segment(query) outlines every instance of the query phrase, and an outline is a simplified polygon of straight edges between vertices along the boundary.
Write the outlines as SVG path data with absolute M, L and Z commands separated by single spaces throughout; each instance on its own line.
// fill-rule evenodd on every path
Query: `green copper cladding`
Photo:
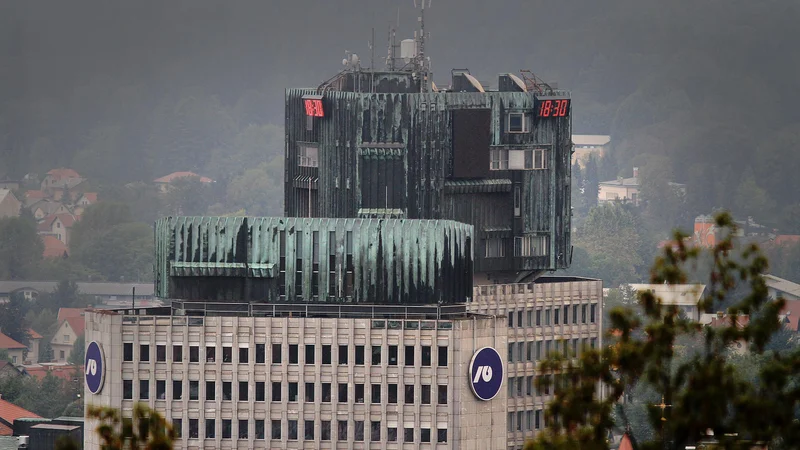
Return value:
M 472 291 L 472 225 L 446 220 L 265 218 L 261 217 L 170 217 L 159 220 L 156 225 L 156 295 L 165 299 L 271 303 L 303 302 L 406 303 L 412 304 L 466 302 Z

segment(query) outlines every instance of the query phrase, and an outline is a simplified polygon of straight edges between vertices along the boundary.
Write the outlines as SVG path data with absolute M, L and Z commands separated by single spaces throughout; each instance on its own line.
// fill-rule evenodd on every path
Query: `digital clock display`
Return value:
M 316 117 L 324 117 L 324 113 L 322 101 L 322 96 L 304 96 L 303 98 L 305 110 L 307 116 Z
M 555 117 L 568 117 L 570 110 L 570 99 L 539 99 L 536 108 L 536 117 L 546 118 Z

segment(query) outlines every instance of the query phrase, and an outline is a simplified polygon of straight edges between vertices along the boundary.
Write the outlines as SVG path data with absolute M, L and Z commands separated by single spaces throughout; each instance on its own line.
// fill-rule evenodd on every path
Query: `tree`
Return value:
M 69 359 L 69 363 L 76 366 L 83 366 L 85 362 L 84 360 L 85 354 L 85 339 L 83 335 L 80 335 L 75 341 L 73 345 L 73 349 L 70 355 Z
M 167 450 L 172 449 L 176 434 L 171 424 L 156 411 L 141 403 L 138 403 L 133 407 L 133 418 L 123 418 L 120 411 L 112 408 L 92 406 L 87 406 L 86 417 L 100 422 L 95 431 L 100 437 L 102 442 L 101 449 L 108 450 L 139 449 L 150 450 Z M 64 441 L 58 444 L 55 450 L 66 450 L 74 448 L 70 442 Z
M 12 294 L 8 302 L 0 305 L 0 331 L 21 344 L 28 346 L 29 340 L 28 324 L 26 320 L 26 315 L 30 306 L 23 296 L 18 294 Z
M 283 203 L 282 158 L 276 158 L 268 164 L 263 163 L 246 171 L 241 175 L 232 180 L 227 189 L 227 205 L 230 210 L 243 209 L 250 215 L 281 215 Z
M 682 449 L 703 437 L 708 429 L 714 430 L 724 448 L 731 448 L 745 440 L 765 443 L 774 448 L 800 442 L 800 423 L 795 419 L 800 397 L 796 376 L 800 363 L 800 352 L 796 349 L 781 352 L 765 351 L 780 326 L 777 315 L 785 303 L 783 299 L 770 300 L 763 274 L 768 267 L 767 260 L 753 244 L 735 250 L 733 237 L 736 228 L 729 214 L 719 214 L 715 220 L 724 237 L 710 250 L 714 263 L 706 291 L 698 306 L 703 309 L 716 308 L 739 285 L 747 286 L 748 294 L 728 309 L 727 326 L 717 328 L 703 327 L 684 318 L 677 307 L 664 305 L 650 292 L 640 292 L 638 298 L 643 311 L 641 318 L 628 307 L 611 310 L 610 319 L 616 337 L 612 345 L 602 349 L 585 351 L 579 359 L 551 358 L 543 364 L 542 372 L 567 377 L 568 383 L 555 384 L 555 398 L 547 410 L 550 420 L 546 431 L 525 446 L 529 449 L 606 449 L 605 436 L 614 424 L 612 413 L 619 400 L 638 384 L 671 406 L 662 418 L 661 411 L 649 406 L 646 413 L 656 436 L 634 436 L 644 449 L 669 448 Z M 676 249 L 667 247 L 652 268 L 650 283 L 685 284 L 689 270 L 702 250 L 683 246 L 684 233 L 675 232 Z M 743 341 L 762 361 L 758 368 L 748 369 L 729 360 L 729 348 Z M 623 410 L 616 425 L 623 428 L 633 423 Z M 604 386 L 608 395 L 604 399 L 598 396 L 598 385 Z M 745 325 L 737 321 L 742 314 L 750 317 Z M 540 383 L 548 383 L 548 377 L 541 377 Z
M 0 219 L 0 275 L 3 279 L 20 280 L 29 279 L 35 272 L 38 263 L 41 259 L 44 248 L 41 240 L 36 231 L 36 224 L 23 218 L 13 217 Z
M 776 204 L 770 197 L 766 190 L 762 189 L 758 184 L 752 175 L 748 175 L 739 185 L 736 190 L 735 199 L 735 204 L 738 212 L 746 216 L 752 217 L 757 221 L 762 221 L 771 219 L 771 215 Z
M 153 256 L 154 248 L 153 231 L 151 227 L 142 223 L 124 223 L 110 227 L 106 231 L 96 234 L 93 240 L 84 243 L 73 251 L 73 257 L 91 270 L 95 270 L 102 273 L 108 280 L 117 281 L 151 280 L 153 275 Z
M 583 200 L 584 198 L 583 210 L 588 213 L 589 210 L 597 205 L 599 188 L 599 177 L 597 161 L 593 154 L 590 156 L 586 164 L 583 188 Z
M 10 361 L 10 357 L 7 349 L 0 349 L 0 361 Z

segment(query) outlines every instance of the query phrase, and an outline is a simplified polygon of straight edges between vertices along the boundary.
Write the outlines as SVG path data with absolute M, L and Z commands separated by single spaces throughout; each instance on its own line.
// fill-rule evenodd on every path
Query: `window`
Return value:
M 261 419 L 256 419 L 255 422 L 255 439 L 261 440 L 265 439 L 265 420 Z
M 298 400 L 298 394 L 299 389 L 298 384 L 297 382 L 289 382 L 288 387 L 288 401 L 291 402 L 297 402 Z
M 534 425 L 535 429 L 540 429 L 541 427 L 541 422 L 542 410 L 536 410 L 535 413 Z
M 355 350 L 355 365 L 364 365 L 365 353 L 365 349 L 364 345 L 356 345 Z
M 549 308 L 544 310 L 544 325 L 546 326 L 550 326 L 551 324 L 551 311 Z
M 223 419 L 222 422 L 222 438 L 225 439 L 231 439 L 232 435 L 232 420 L 230 419 Z
M 347 440 L 347 436 L 348 422 L 345 420 L 339 420 L 337 423 L 337 437 L 339 441 L 345 441 Z
M 222 400 L 225 401 L 231 401 L 232 399 L 232 382 L 223 381 L 222 386 Z
M 360 442 L 364 441 L 364 421 L 355 420 L 355 424 L 354 435 L 354 440 L 358 442 Z
M 387 441 L 390 442 L 396 442 L 397 440 L 397 428 L 395 427 L 391 427 L 387 428 Z
M 215 347 L 209 346 L 210 347 L 206 347 L 206 362 L 208 363 L 215 362 L 216 356 Z
M 447 385 L 438 385 L 438 404 L 441 405 L 446 405 L 447 403 Z
M 189 400 L 199 400 L 199 381 L 189 381 Z
M 271 439 L 276 440 L 280 440 L 281 438 L 281 433 L 282 429 L 281 426 L 281 420 L 272 420 L 271 423 Z
M 390 345 L 389 348 L 389 364 L 390 366 L 394 366 L 398 365 L 398 346 L 396 345 Z
M 291 419 L 287 421 L 288 435 L 288 439 L 291 440 L 297 440 L 298 438 L 298 425 L 297 420 L 293 420 Z
M 348 401 L 348 385 L 345 383 L 339 383 L 338 386 L 338 392 L 337 399 L 339 403 L 347 403 Z
M 573 305 L 572 309 L 573 313 L 572 318 L 572 323 L 574 324 L 578 324 L 578 305 Z
M 520 237 L 515 237 L 515 256 L 529 257 L 536 256 L 546 256 L 548 253 L 547 241 L 548 243 L 548 236 L 544 235 L 540 236 L 534 235 L 527 235 Z
M 305 144 L 300 144 L 298 147 L 298 165 L 301 167 L 318 167 L 318 148 L 319 147 Z
M 143 362 L 148 362 L 150 359 L 150 348 L 149 344 L 141 344 L 140 347 L 140 361 Z
M 447 429 L 437 429 L 437 443 L 446 443 L 447 441 Z
M 421 434 L 420 432 L 421 442 L 425 443 L 429 443 L 431 439 L 431 432 L 430 428 L 421 428 Z
M 248 401 L 248 382 L 246 381 L 241 381 L 239 382 L 238 397 L 238 401 Z
M 404 393 L 405 391 L 404 399 L 404 403 L 407 404 L 413 404 L 414 402 L 414 386 L 413 384 L 411 385 L 405 385 Z
M 159 362 L 166 362 L 167 355 L 166 346 L 167 345 L 157 345 L 156 348 L 156 361 Z
M 553 309 L 553 324 L 555 325 L 559 325 L 560 317 L 560 307 L 559 309 L 558 307 Z
M 381 401 L 381 385 L 379 384 L 372 384 L 371 387 L 371 403 L 375 404 L 379 404 Z
M 509 151 L 506 149 L 491 149 L 490 152 L 490 170 L 509 170 Z
M 447 367 L 448 363 L 448 347 L 446 346 L 439 346 L 438 348 L 438 352 L 437 365 L 440 367 Z
M 504 239 L 500 238 L 490 238 L 485 240 L 485 258 L 496 258 L 505 257 L 505 250 Z
M 139 399 L 142 400 L 148 400 L 149 398 L 149 380 L 140 380 L 140 386 Z
M 123 361 L 130 362 L 128 361 L 133 361 L 134 357 L 133 356 L 133 343 L 124 343 L 123 346 Z
M 190 352 L 189 356 L 190 358 L 190 362 L 195 363 L 199 362 L 199 346 L 190 346 Z
M 315 346 L 312 344 L 308 344 L 306 345 L 305 346 L 305 364 L 314 364 L 315 362 Z
M 430 367 L 431 365 L 432 352 L 430 346 L 422 346 L 421 349 L 421 362 L 423 367 Z
M 528 431 L 532 430 L 533 420 L 533 411 L 529 410 L 525 412 L 525 430 Z
M 397 393 L 398 385 L 393 383 L 387 385 L 388 389 L 388 403 L 392 404 L 396 404 L 397 402 Z
M 182 362 L 182 345 L 173 345 L 173 362 Z
M 527 115 L 524 113 L 514 112 L 508 114 L 508 124 L 507 131 L 510 133 L 522 133 L 527 132 Z
M 322 345 L 322 364 L 325 365 L 330 365 L 332 361 L 332 346 L 330 345 Z
M 415 442 L 414 441 L 414 429 L 409 427 L 405 428 L 404 429 L 404 442 L 411 443 Z
M 425 405 L 429 405 L 431 402 L 431 386 L 429 385 L 422 385 L 421 388 L 421 404 Z
M 405 366 L 413 366 L 414 364 L 414 346 L 405 345 L 405 355 L 404 362 Z
M 271 360 L 273 364 L 280 364 L 282 359 L 282 348 L 281 344 L 273 344 L 272 347 L 272 358 Z
M 533 361 L 533 343 L 534 342 L 530 341 L 526 343 L 526 355 L 525 360 L 528 361 Z
M 173 429 L 175 432 L 175 437 L 178 438 L 182 437 L 182 419 L 180 418 L 173 418 L 172 421 L 173 425 Z
M 205 421 L 205 438 L 207 439 L 211 439 L 215 438 L 215 419 L 211 419 L 207 418 Z
M 207 400 L 211 400 L 211 401 L 215 400 L 215 382 L 213 381 L 206 381 L 205 386 L 205 390 L 206 394 L 205 399 Z
M 273 402 L 280 402 L 281 400 L 281 393 L 282 389 L 281 382 L 272 382 L 272 396 L 271 398 Z
M 533 376 L 527 376 L 526 379 L 526 395 L 529 396 L 533 395 Z
M 512 433 L 515 429 L 514 422 L 515 414 L 512 412 L 508 412 L 507 415 L 507 431 Z
M 265 401 L 266 397 L 266 389 L 265 382 L 255 382 L 255 401 L 259 401 L 261 402 Z
M 517 393 L 516 391 L 516 396 L 519 397 L 523 396 L 524 378 L 525 377 L 518 377 L 516 383 Z
M 166 380 L 156 380 L 156 399 L 161 400 L 167 399 L 166 398 Z
M 581 313 L 582 323 L 585 324 L 586 324 L 588 320 L 587 307 L 589 305 L 583 304 L 581 308 Z
M 519 185 L 516 185 L 514 189 L 514 199 L 513 197 L 514 205 L 514 216 L 517 217 L 521 216 L 521 189 Z
M 123 399 L 128 400 L 134 399 L 133 398 L 133 380 L 123 380 Z
M 321 402 L 326 403 L 330 403 L 332 400 L 332 390 L 331 383 L 321 383 Z
M 189 438 L 192 439 L 197 439 L 199 436 L 199 419 L 189 419 Z
M 371 421 L 370 437 L 370 441 L 373 442 L 379 442 L 380 440 L 381 431 L 380 427 L 381 423 L 380 421 Z
M 341 365 L 347 365 L 348 363 L 348 347 L 345 345 L 339 345 L 338 354 L 338 363 Z
M 355 384 L 355 396 L 354 394 L 355 399 L 355 403 L 364 403 L 365 392 L 364 391 L 364 384 L 362 383 L 357 383 L 359 384 Z
M 381 351 L 382 347 L 380 346 L 373 346 L 371 347 L 372 353 L 372 359 L 371 364 L 374 365 L 380 365 L 381 363 Z
M 320 440 L 325 441 L 330 441 L 331 439 L 331 421 L 327 420 L 322 420 L 321 422 L 320 433 Z
M 590 307 L 590 321 L 591 323 L 595 323 L 596 321 L 596 316 L 597 304 L 591 304 Z
M 564 323 L 566 326 L 569 322 L 569 305 L 565 305 L 563 309 L 564 312 L 563 317 Z
M 513 343 L 509 343 L 507 348 L 508 354 L 508 362 L 512 363 L 513 361 L 514 363 L 514 345 Z
M 298 364 L 299 362 L 299 346 L 296 344 L 290 344 L 289 347 L 289 363 L 292 364 Z
M 535 325 L 537 326 L 541 326 L 542 322 L 542 311 L 541 309 L 537 309 L 536 312 L 536 318 Z
M 182 398 L 182 381 L 174 380 L 172 384 L 172 399 L 175 400 L 181 400 Z
M 516 415 L 517 415 L 516 420 L 516 431 L 522 431 L 523 424 L 524 418 L 523 419 L 524 412 L 522 411 L 518 411 Z
M 249 421 L 245 419 L 245 420 L 240 419 L 238 422 L 238 438 L 241 439 L 248 439 L 248 431 L 249 425 L 248 423 Z
M 223 357 L 223 363 L 232 363 L 232 347 L 227 346 L 223 346 L 222 359 Z
M 265 348 L 265 344 L 255 344 L 255 356 L 256 360 L 255 361 L 257 364 L 261 364 L 265 363 L 266 352 Z M 240 351 L 240 362 L 241 360 L 241 349 Z
M 249 361 L 249 348 L 245 347 L 241 347 L 243 348 L 239 348 L 238 363 L 241 364 L 247 364 Z
M 314 397 L 315 387 L 314 383 L 305 383 L 305 392 L 304 401 L 307 403 L 313 403 L 314 401 Z

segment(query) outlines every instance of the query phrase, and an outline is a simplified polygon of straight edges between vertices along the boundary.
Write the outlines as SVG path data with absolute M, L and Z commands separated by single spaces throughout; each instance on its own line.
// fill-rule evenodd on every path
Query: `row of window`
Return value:
M 536 410 L 529 410 L 525 411 L 509 412 L 507 416 L 507 420 L 508 432 L 538 430 L 545 427 L 543 410 L 540 409 Z
M 596 323 L 597 317 L 597 303 L 587 304 L 563 305 L 563 307 L 545 308 L 532 309 L 513 311 L 508 311 L 508 328 L 542 326 Z
M 322 441 L 349 441 L 349 421 L 345 420 L 332 421 L 322 420 L 318 423 L 314 420 L 303 420 L 303 440 L 314 441 L 318 438 Z M 241 439 L 249 439 L 249 420 L 243 419 L 238 420 L 237 434 L 233 432 L 234 421 L 230 419 L 221 419 L 207 418 L 204 422 L 203 436 L 207 439 L 215 439 L 218 432 L 222 439 L 232 439 L 234 435 Z M 281 420 L 271 420 L 270 440 L 284 440 L 284 432 L 286 440 L 299 440 L 299 426 L 301 421 L 294 419 L 287 419 L 285 423 Z M 381 421 L 370 421 L 369 438 L 370 442 L 398 442 L 398 427 L 387 427 L 383 437 Z M 420 428 L 406 427 L 402 429 L 402 441 L 406 443 L 430 443 L 432 439 L 432 429 L 425 427 Z M 360 442 L 365 440 L 365 421 L 359 420 L 353 420 L 352 440 Z M 188 439 L 200 439 L 200 419 L 188 419 Z M 255 432 L 253 438 L 258 439 L 266 439 L 265 420 L 255 419 L 254 424 Z M 440 428 L 436 430 L 436 443 L 446 443 L 448 438 L 447 428 Z M 178 418 L 171 421 L 178 437 L 183 437 L 183 419 Z M 332 427 L 335 422 L 336 428 L 336 434 L 334 437 Z
M 588 347 L 594 349 L 597 347 L 597 338 L 591 338 L 579 338 L 554 340 L 532 341 L 510 342 L 508 345 L 508 361 L 511 363 L 518 362 L 535 361 L 546 358 L 551 352 L 558 353 L 560 352 L 565 358 L 571 355 L 578 356 L 583 349 Z
M 511 149 L 494 149 L 490 150 L 490 170 L 494 171 L 501 170 L 538 170 L 547 169 L 547 149 L 539 148 L 534 149 L 521 149 L 517 150 Z
M 432 367 L 433 347 L 422 345 L 420 349 L 420 362 L 422 367 Z M 317 346 L 313 344 L 305 344 L 303 364 L 316 364 L 317 354 Z M 383 361 L 383 346 L 375 345 L 369 347 L 371 365 L 380 365 Z M 417 346 L 407 345 L 403 349 L 403 361 L 405 366 L 414 366 Z M 394 366 L 399 365 L 399 357 L 400 345 L 388 345 L 387 365 Z M 333 345 L 321 345 L 321 365 L 331 365 L 333 360 Z M 339 345 L 337 352 L 338 365 L 348 365 L 350 360 L 349 345 Z M 296 344 L 288 344 L 288 358 L 289 364 L 299 364 L 300 356 L 300 346 Z M 283 362 L 283 344 L 277 343 L 272 345 L 271 360 L 272 364 L 279 364 Z M 356 345 L 354 349 L 354 365 L 364 365 L 367 348 L 365 345 Z M 255 344 L 255 356 L 254 361 L 257 365 L 266 363 L 266 344 Z M 445 368 L 448 364 L 448 346 L 438 346 L 437 361 L 437 366 Z M 155 357 L 157 362 L 167 362 L 167 345 L 158 343 L 155 347 Z M 139 344 L 139 361 L 146 362 L 151 360 L 151 344 Z M 250 362 L 250 347 L 237 348 L 237 363 L 246 364 Z M 134 343 L 123 343 L 123 360 L 127 362 L 134 362 Z M 234 349 L 230 346 L 222 346 L 221 357 L 223 363 L 233 363 Z M 216 362 L 217 356 L 217 346 L 206 346 L 204 358 L 207 363 Z M 172 362 L 183 362 L 183 345 L 177 344 L 172 346 Z M 200 344 L 189 346 L 189 362 L 200 362 Z
M 234 401 L 233 390 L 234 383 L 229 381 L 205 381 L 204 400 L 215 401 L 218 395 L 222 401 Z M 371 404 L 379 404 L 384 400 L 390 404 L 398 404 L 400 385 L 394 383 L 385 384 L 371 384 Z M 414 404 L 418 401 L 415 394 L 419 393 L 419 403 L 423 405 L 431 405 L 433 386 L 424 384 L 419 386 L 406 383 L 403 387 L 403 404 Z M 320 388 L 317 392 L 317 383 L 304 383 L 303 402 L 314 403 L 318 397 L 321 403 L 333 403 L 332 389 L 334 385 L 330 383 L 320 383 Z M 300 384 L 296 382 L 287 382 L 286 397 L 288 402 L 300 402 Z M 267 397 L 267 382 L 255 382 L 253 399 L 257 402 L 265 402 Z M 337 383 L 337 403 L 348 403 L 351 398 L 348 383 Z M 249 382 L 239 380 L 236 401 L 240 402 L 249 401 L 250 397 Z M 149 400 L 151 395 L 150 380 L 139 380 L 138 400 Z M 282 382 L 271 382 L 271 402 L 281 402 L 284 394 Z M 165 400 L 167 396 L 167 380 L 155 380 L 155 399 Z M 200 381 L 188 381 L 188 400 L 200 400 Z M 355 403 L 365 403 L 365 383 L 354 384 L 353 399 Z M 438 405 L 447 405 L 448 385 L 438 385 L 436 391 L 436 401 Z M 183 400 L 183 381 L 173 380 L 171 394 L 172 400 Z M 134 397 L 134 380 L 123 380 L 123 399 L 131 401 Z M 216 391 L 219 383 L 221 392 Z
M 545 256 L 549 254 L 549 236 L 545 235 L 529 235 L 514 237 L 514 257 L 524 257 Z M 506 249 L 508 238 L 489 238 L 484 240 L 486 258 L 500 258 L 506 256 Z

